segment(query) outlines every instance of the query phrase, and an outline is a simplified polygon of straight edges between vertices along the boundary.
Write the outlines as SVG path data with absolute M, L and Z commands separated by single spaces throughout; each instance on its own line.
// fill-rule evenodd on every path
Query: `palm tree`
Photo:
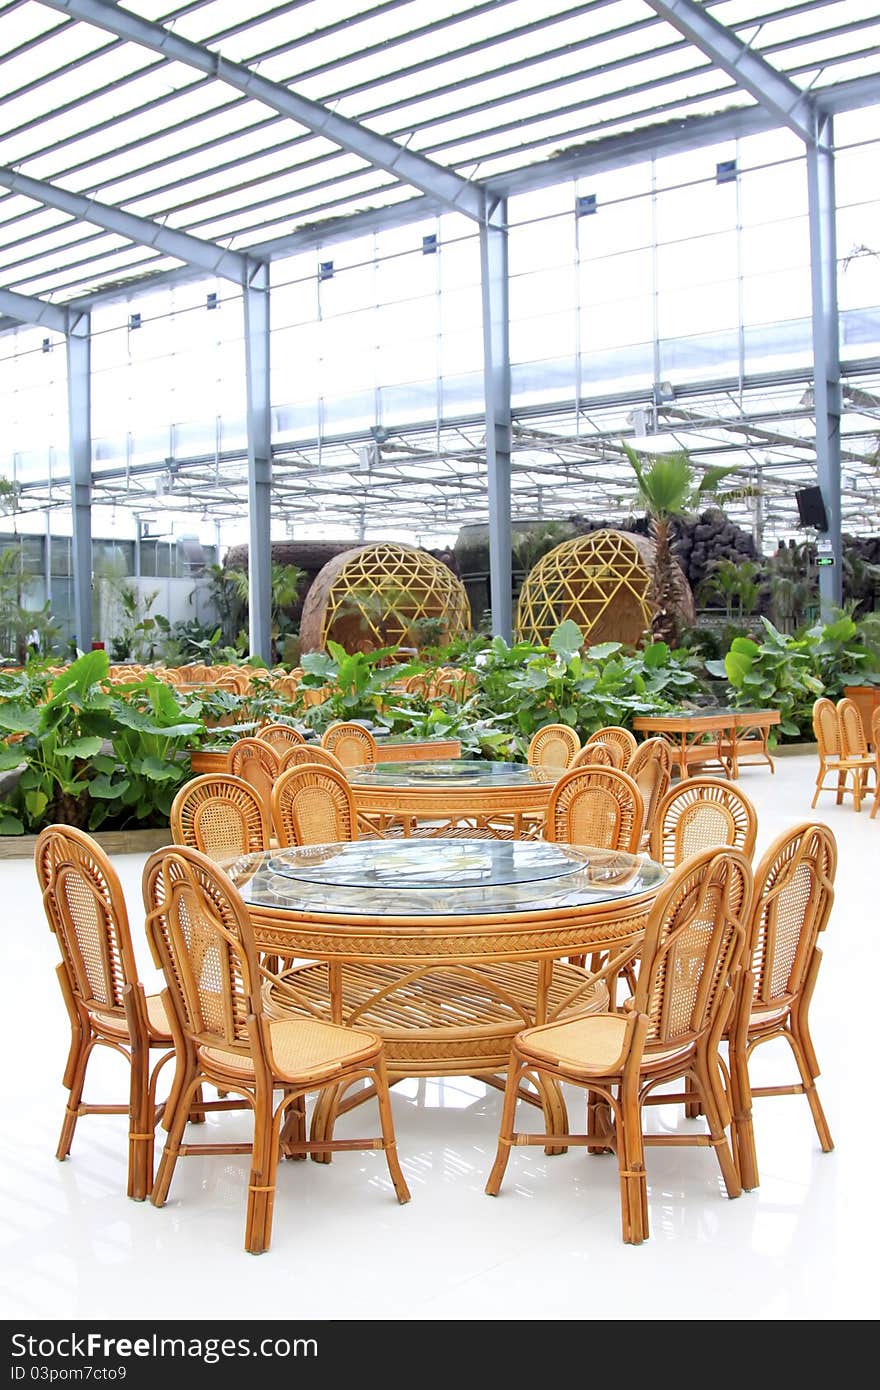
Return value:
M 650 463 L 645 463 L 627 443 L 623 441 L 623 448 L 636 476 L 639 497 L 647 515 L 656 548 L 651 597 L 653 602 L 652 632 L 655 639 L 676 647 L 679 638 L 674 567 L 677 563 L 671 552 L 671 526 L 674 519 L 699 510 L 710 498 L 720 503 L 753 494 L 753 490 L 747 489 L 718 496 L 717 489 L 719 482 L 734 470 L 730 468 L 709 468 L 698 481 L 688 455 L 685 451 L 653 457 Z
M 271 636 L 274 648 L 279 638 L 286 633 L 285 616 L 287 611 L 297 600 L 302 583 L 307 573 L 296 565 L 284 565 L 273 562 L 271 566 Z M 249 577 L 247 572 L 239 570 L 228 570 L 226 574 L 235 594 L 243 604 L 247 604 L 249 596 Z
M 753 561 L 743 560 L 738 562 L 728 559 L 715 561 L 712 570 L 703 583 L 700 590 L 701 597 L 719 597 L 724 601 L 727 620 L 731 622 L 734 615 L 734 606 L 740 620 L 753 614 L 757 606 L 762 586 L 762 567 Z

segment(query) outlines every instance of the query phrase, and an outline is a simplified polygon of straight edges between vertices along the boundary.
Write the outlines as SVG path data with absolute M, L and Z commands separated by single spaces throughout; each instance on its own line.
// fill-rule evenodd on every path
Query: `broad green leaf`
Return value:
M 88 787 L 90 798 L 102 800 L 113 800 L 123 797 L 130 785 L 130 780 L 124 777 L 117 780 L 103 773 L 90 781 Z
M 724 660 L 710 660 L 705 662 L 705 669 L 710 676 L 721 678 L 726 678 L 727 674 L 726 665 Z
M 11 813 L 2 813 L 0 816 L 0 835 L 19 835 L 24 833 L 24 826 L 20 819 Z
M 55 679 L 50 688 L 53 699 L 71 689 L 75 689 L 81 693 L 105 678 L 109 669 L 109 657 L 106 651 L 98 649 L 83 654 Z
M 813 693 L 818 696 L 823 694 L 825 689 L 824 683 L 818 678 L 804 672 L 803 679 L 804 685 Z
M 151 780 L 160 782 L 174 779 L 177 775 L 177 768 L 175 764 L 157 757 L 150 756 L 143 758 L 140 762 L 138 770 L 142 776 L 148 776 Z
M 747 673 L 752 669 L 752 658 L 738 651 L 730 650 L 724 660 L 726 673 L 731 685 L 735 688 L 740 688 Z
M 104 741 L 100 736 L 79 737 L 64 745 L 58 745 L 55 750 L 56 756 L 63 758 L 91 758 L 98 754 Z
M 833 642 L 842 642 L 851 640 L 855 636 L 857 631 L 856 625 L 849 617 L 843 617 L 835 622 L 825 626 L 822 635 L 825 640 Z
M 744 637 L 735 637 L 731 644 L 731 651 L 754 658 L 758 656 L 760 652 L 759 646 L 751 639 Z
M 622 644 L 615 642 L 606 642 L 593 645 L 587 648 L 585 652 L 585 656 L 588 661 L 602 661 L 614 655 L 622 650 Z
M 2 745 L 0 748 L 0 772 L 10 771 L 26 762 L 26 754 L 20 745 Z
M 656 669 L 664 666 L 668 663 L 670 656 L 670 650 L 666 642 L 654 642 L 645 648 L 642 655 L 645 666 L 650 669 Z
M 25 806 L 32 820 L 36 821 L 41 817 L 48 804 L 48 798 L 44 792 L 36 790 L 27 792 L 25 796 Z
M 40 710 L 12 702 L 0 705 L 0 727 L 8 732 L 16 732 L 37 733 L 40 725 Z
M 550 638 L 548 645 L 553 652 L 567 662 L 578 653 L 583 645 L 583 636 L 579 627 L 571 619 L 567 619 L 557 627 Z

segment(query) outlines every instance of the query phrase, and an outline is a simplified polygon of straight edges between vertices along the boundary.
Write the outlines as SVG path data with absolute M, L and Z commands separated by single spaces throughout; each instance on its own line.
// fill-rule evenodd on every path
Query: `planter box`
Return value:
M 844 694 L 856 704 L 860 713 L 867 743 L 872 746 L 871 724 L 873 712 L 880 704 L 880 686 L 849 686 L 844 688 Z
M 149 829 L 135 829 L 105 832 L 95 832 L 91 837 L 110 855 L 137 853 L 147 854 L 158 848 L 172 843 L 170 827 Z M 32 859 L 37 838 L 35 834 L 34 835 L 0 836 L 0 861 L 14 859 Z
M 400 739 L 386 742 L 379 739 L 380 762 L 419 761 L 433 759 L 457 759 L 461 754 L 461 742 L 455 738 L 441 739 Z M 194 775 L 227 771 L 227 750 L 215 751 L 204 749 L 191 753 L 191 767 Z

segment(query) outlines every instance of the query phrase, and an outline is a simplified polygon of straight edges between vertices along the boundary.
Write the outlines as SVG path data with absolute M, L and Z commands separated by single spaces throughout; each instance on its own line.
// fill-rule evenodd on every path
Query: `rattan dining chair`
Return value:
M 227 756 L 227 772 L 248 782 L 268 808 L 273 783 L 279 774 L 280 769 L 278 753 L 271 744 L 258 738 L 241 738 L 231 746 Z
M 567 725 L 557 724 L 549 724 L 538 730 L 532 737 L 527 752 L 527 762 L 532 765 L 568 768 L 581 748 L 580 739 L 576 731 Z
M 601 743 L 615 745 L 621 750 L 624 759 L 620 765 L 623 770 L 627 770 L 630 762 L 638 747 L 637 741 L 634 735 L 627 729 L 619 726 L 608 726 L 594 732 L 585 742 L 585 746 L 589 746 L 594 743 Z
M 875 762 L 875 790 L 870 818 L 874 818 L 880 808 L 880 704 L 873 711 L 871 720 L 872 740 Z
M 628 774 L 637 784 L 642 794 L 645 811 L 641 849 L 649 849 L 651 831 L 657 816 L 658 809 L 669 789 L 671 777 L 671 754 L 669 745 L 664 738 L 650 738 L 639 745 L 629 764 Z
M 291 746 L 301 746 L 305 744 L 305 740 L 302 734 L 296 729 L 289 725 L 281 723 L 270 723 L 260 729 L 257 736 L 260 740 L 269 744 L 275 750 L 279 757 Z
M 351 786 L 343 773 L 319 763 L 311 763 L 293 767 L 282 773 L 273 787 L 271 802 L 271 815 L 279 847 L 297 846 L 354 840 L 358 838 L 358 815 Z
M 279 775 L 293 767 L 309 763 L 319 763 L 344 774 L 344 769 L 339 759 L 332 753 L 318 744 L 305 742 L 297 745 L 291 745 L 279 758 Z
M 163 1065 L 174 1057 L 170 1024 L 160 995 L 146 995 L 138 976 L 124 897 L 118 876 L 100 846 L 87 834 L 70 826 L 52 825 L 40 832 L 35 845 L 35 866 L 48 922 L 57 939 L 62 958 L 56 972 L 70 1021 L 71 1043 L 62 1081 L 69 1094 L 56 1157 L 63 1161 L 70 1153 L 78 1117 L 91 1114 L 123 1114 L 128 1116 L 128 1163 L 127 1196 L 140 1201 L 150 1194 L 153 1177 L 154 1128 L 163 1110 L 156 1102 L 156 1083 Z M 88 1064 L 95 1047 L 106 1047 L 124 1056 L 130 1068 L 129 1098 L 126 1104 L 89 1104 L 82 1097 Z M 163 1054 L 151 1069 L 150 1054 L 158 1049 Z
M 836 702 L 841 752 L 839 767 L 844 771 L 844 790 L 846 790 L 846 778 L 851 772 L 853 779 L 854 810 L 860 811 L 862 799 L 866 792 L 869 775 L 873 773 L 876 779 L 876 757 L 869 752 L 861 715 L 858 707 L 852 699 L 845 697 Z M 840 801 L 840 782 L 837 793 Z M 875 793 L 878 786 L 875 779 Z
M 644 817 L 643 799 L 636 783 L 625 773 L 615 768 L 586 766 L 572 769 L 562 774 L 552 790 L 548 802 L 543 833 L 546 840 L 636 853 L 642 836 Z
M 729 1104 L 720 1080 L 718 1044 L 737 997 L 752 888 L 751 868 L 745 856 L 734 850 L 709 850 L 681 865 L 659 892 L 645 929 L 636 994 L 629 1008 L 526 1029 L 515 1037 L 508 1071 L 497 1154 L 486 1188 L 488 1195 L 498 1195 L 513 1145 L 583 1145 L 595 1152 L 611 1147 L 618 1157 L 623 1240 L 638 1245 L 649 1235 L 645 1145 L 694 1144 L 715 1149 L 728 1197 L 738 1197 L 743 1189 L 725 1131 L 730 1121 Z M 535 1076 L 584 1087 L 588 1093 L 587 1134 L 553 1136 L 515 1131 L 515 1106 L 523 1081 Z M 696 1099 L 705 1115 L 709 1133 L 643 1134 L 642 1111 L 644 1104 L 677 1102 Z M 686 1092 L 654 1097 L 655 1088 L 684 1078 Z
M 378 761 L 378 749 L 376 741 L 368 730 L 356 723 L 340 722 L 329 727 L 322 736 L 321 745 L 335 756 L 344 767 L 352 767 L 372 764 Z
M 344 1027 L 315 1018 L 268 1019 L 263 1011 L 262 978 L 248 909 L 233 884 L 207 857 L 192 849 L 167 847 L 154 853 L 144 867 L 143 888 L 148 933 L 156 962 L 166 979 L 165 999 L 183 1072 L 152 1194 L 153 1204 L 160 1208 L 166 1200 L 178 1158 L 191 1153 L 251 1153 L 244 1248 L 255 1255 L 269 1249 L 282 1125 L 285 1155 L 358 1149 L 382 1149 L 399 1202 L 407 1202 L 410 1196 L 397 1156 L 382 1038 L 369 1031 Z M 379 1108 L 381 1138 L 306 1141 L 304 1137 L 304 1098 L 330 1085 L 346 1087 L 361 1079 L 373 1084 Z M 189 1145 L 183 1142 L 191 1099 L 204 1082 L 242 1097 L 253 1113 L 253 1142 L 248 1144 Z M 283 1093 L 275 1105 L 275 1089 Z M 220 1102 L 230 1109 L 236 1102 Z
M 708 849 L 728 846 L 740 850 L 750 859 L 754 851 L 757 829 L 757 816 L 749 799 L 731 783 L 719 779 L 691 777 L 672 788 L 660 803 L 651 832 L 651 857 L 668 868 L 676 867 L 689 857 Z
M 598 742 L 582 747 L 572 760 L 569 769 L 591 766 L 599 766 L 620 768 L 623 758 L 620 748 L 616 745 Z
M 267 807 L 253 786 L 241 778 L 228 774 L 207 774 L 194 778 L 182 787 L 172 804 L 170 815 L 171 837 L 174 843 L 197 849 L 214 860 L 218 860 L 268 849 L 270 844 L 270 825 Z
M 815 1084 L 820 1071 L 809 1028 L 809 1010 L 823 954 L 817 940 L 827 924 L 834 898 L 837 848 L 833 832 L 822 824 L 803 823 L 781 834 L 765 853 L 756 871 L 754 898 L 745 958 L 747 968 L 738 1013 L 729 1030 L 730 1068 L 734 1116 L 733 1136 L 743 1187 L 758 1187 L 759 1177 L 751 1108 L 752 1096 L 806 1095 L 823 1153 L 833 1150 L 833 1141 Z M 783 1037 L 792 1049 L 801 1083 L 776 1086 L 750 1086 L 749 1061 L 758 1045 Z

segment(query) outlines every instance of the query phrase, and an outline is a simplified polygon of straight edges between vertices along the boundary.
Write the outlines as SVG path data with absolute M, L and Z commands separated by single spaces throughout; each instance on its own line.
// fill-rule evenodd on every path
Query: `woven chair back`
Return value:
M 308 763 L 318 763 L 344 773 L 344 769 L 338 758 L 328 750 L 316 744 L 303 742 L 302 744 L 290 746 L 280 757 L 279 766 L 279 775 L 290 768 Z
M 527 760 L 530 765 L 541 765 L 551 767 L 569 768 L 580 749 L 580 740 L 575 730 L 566 725 L 550 724 L 538 730 L 531 739 L 527 753 Z
M 730 783 L 718 779 L 704 778 L 690 778 L 669 791 L 659 806 L 651 834 L 651 857 L 669 868 L 677 867 L 687 859 L 706 850 L 728 846 L 740 850 L 750 859 L 754 850 L 757 828 L 757 817 L 753 806 L 746 796 Z
M 839 757 L 841 750 L 839 723 L 837 709 L 832 701 L 824 696 L 814 702 L 812 713 L 812 722 L 820 758 Z
M 872 712 L 871 723 L 871 740 L 875 754 L 880 758 L 880 705 L 877 705 Z
M 727 992 L 731 977 L 742 961 L 752 894 L 752 869 L 746 857 L 735 849 L 709 849 L 680 866 L 660 891 L 650 914 L 646 928 L 633 1008 L 649 1016 L 646 1053 L 687 1047 L 709 1031 L 718 1020 L 720 1030 L 727 1018 L 718 1016 L 730 997 Z
M 353 793 L 344 773 L 317 763 L 293 767 L 282 773 L 273 789 L 271 801 L 272 820 L 279 846 L 300 846 L 353 840 L 357 838 L 357 813 Z
M 570 770 L 563 774 L 552 790 L 546 811 L 544 836 L 547 840 L 635 853 L 638 849 L 643 831 L 644 809 L 641 794 L 635 782 L 625 773 L 615 768 L 585 767 Z
M 40 832 L 35 845 L 35 866 L 47 919 L 58 940 L 65 974 L 74 999 L 85 1008 L 93 1008 L 125 1020 L 123 993 L 127 985 L 136 983 L 137 977 L 125 900 L 118 877 L 104 852 L 89 835 L 72 827 L 53 825 Z
M 755 873 L 755 890 L 749 944 L 754 982 L 754 1006 L 762 1009 L 791 1005 L 803 989 L 821 930 L 826 926 L 833 903 L 838 848 L 831 830 L 821 824 L 803 823 L 780 835 L 767 851 Z
M 321 745 L 333 754 L 344 767 L 364 766 L 378 761 L 378 751 L 376 741 L 368 730 L 357 724 L 344 722 L 329 726 L 321 740 Z
M 160 849 L 149 858 L 144 869 L 143 888 L 147 933 L 164 974 L 174 1012 L 183 1032 L 192 1044 L 249 1054 L 248 1017 L 261 1014 L 260 979 L 255 945 L 247 908 L 233 884 L 204 854 L 190 848 L 173 846 Z
M 638 746 L 637 741 L 631 731 L 619 726 L 608 726 L 593 733 L 586 741 L 586 746 L 598 742 L 616 746 L 620 749 L 623 756 L 619 766 L 624 770 L 628 770 L 628 765 Z
M 569 768 L 577 768 L 590 766 L 605 767 L 618 767 L 622 759 L 621 750 L 615 745 L 609 745 L 599 742 L 581 748 L 572 760 Z
M 668 743 L 663 738 L 652 738 L 639 745 L 631 760 L 627 770 L 641 791 L 645 810 L 645 826 L 649 831 L 654 825 L 659 807 L 669 789 L 671 777 L 671 756 Z
M 868 750 L 864 727 L 859 709 L 852 699 L 844 697 L 837 702 L 837 713 L 841 754 L 844 759 L 868 756 Z
M 171 837 L 175 844 L 196 849 L 214 861 L 269 849 L 270 828 L 267 805 L 249 783 L 231 774 L 205 774 L 186 783 L 176 796 L 170 811 Z
M 258 739 L 269 744 L 276 752 L 280 758 L 287 749 L 292 746 L 302 746 L 306 743 L 302 734 L 292 726 L 280 723 L 270 723 L 258 731 Z
M 268 806 L 271 794 L 271 788 L 280 771 L 278 753 L 269 743 L 257 738 L 242 738 L 237 741 L 229 751 L 227 758 L 227 771 L 247 782 L 257 793 L 264 805 Z

